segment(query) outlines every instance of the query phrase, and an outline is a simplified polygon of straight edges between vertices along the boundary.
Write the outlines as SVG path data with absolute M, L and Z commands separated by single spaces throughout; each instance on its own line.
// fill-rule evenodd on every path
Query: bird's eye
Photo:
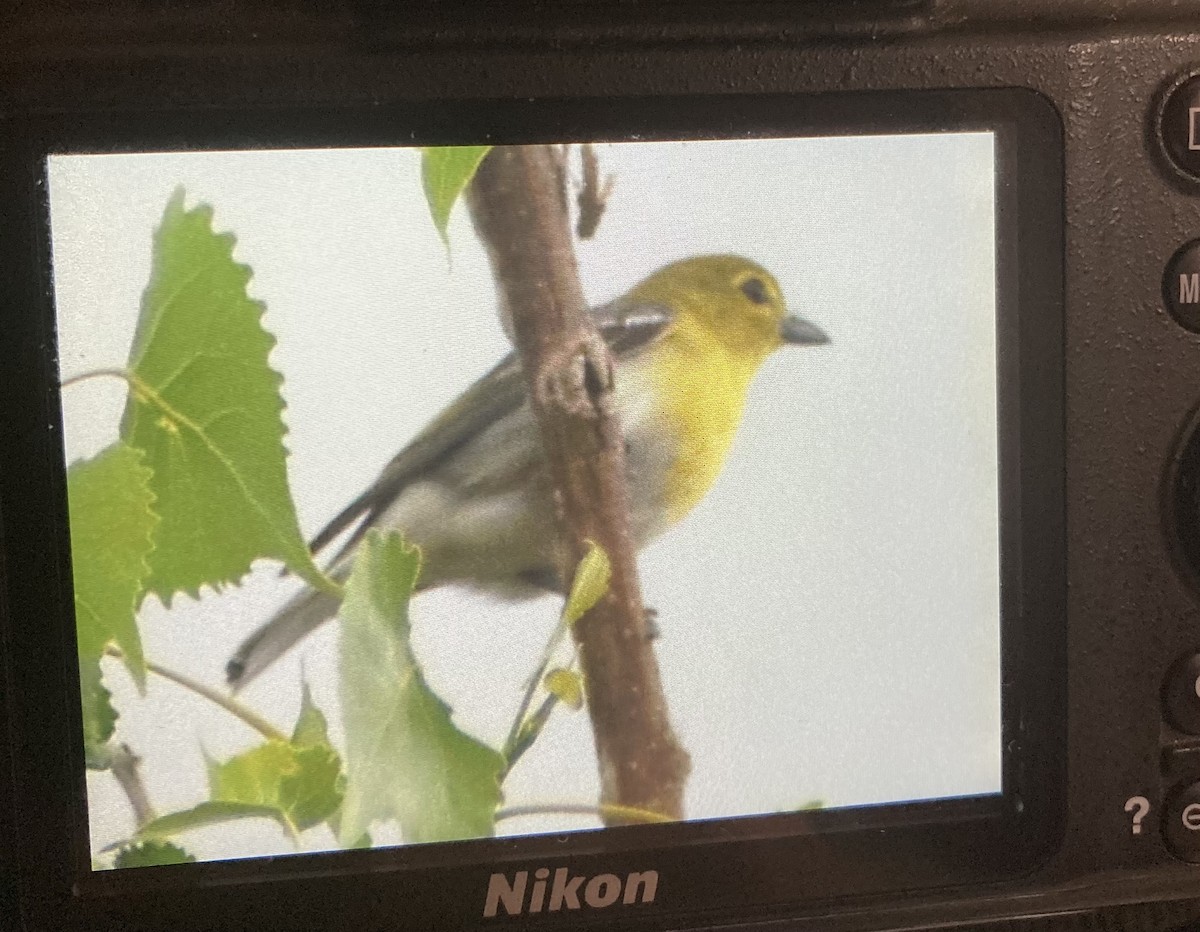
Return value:
M 768 296 L 766 287 L 763 281 L 756 277 L 751 277 L 741 284 L 741 290 L 749 300 L 756 304 L 766 304 L 768 300 Z

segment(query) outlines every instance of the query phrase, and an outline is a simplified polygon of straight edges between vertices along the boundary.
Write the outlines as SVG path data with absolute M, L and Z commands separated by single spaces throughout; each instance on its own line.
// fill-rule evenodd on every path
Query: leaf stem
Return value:
M 132 388 L 138 388 L 140 382 L 134 374 L 128 370 L 112 367 L 85 372 L 62 381 L 60 387 L 65 388 L 73 386 L 82 382 L 101 377 L 114 377 L 123 380 Z
M 558 623 L 548 639 L 537 668 L 528 681 L 517 714 L 501 751 L 507 760 L 502 779 L 538 738 L 555 706 L 558 697 L 551 693 L 531 715 L 530 710 L 539 684 L 543 684 L 548 675 L 547 671 L 556 651 L 572 626 L 591 610 L 607 590 L 611 576 L 611 565 L 605 552 L 593 541 L 587 540 L 588 552 L 576 565 L 569 593 L 560 612 Z M 565 670 L 573 671 L 579 660 L 579 645 L 575 643 Z
M 553 803 L 549 804 L 536 804 L 508 807 L 498 810 L 495 816 L 497 822 L 510 819 L 534 815 L 584 815 L 618 819 L 625 822 L 638 822 L 650 824 L 667 823 L 674 820 L 664 814 L 641 808 L 610 803 L 593 804 L 577 803 Z
M 526 724 L 537 688 L 541 683 L 558 647 L 569 628 L 566 617 L 565 608 L 548 640 L 534 672 L 529 679 L 516 715 L 503 746 L 503 752 L 508 761 L 506 773 L 537 736 L 545 722 L 550 710 L 543 708 L 546 714 L 538 724 L 537 730 L 531 734 L 526 734 Z
M 558 701 L 558 697 L 552 694 L 547 697 L 533 714 L 525 717 L 516 731 L 506 742 L 502 751 L 505 761 L 505 765 L 500 777 L 502 783 L 522 756 L 534 743 L 542 731 Z
M 188 676 L 151 661 L 147 660 L 146 667 L 149 671 L 189 690 L 217 705 L 234 716 L 269 740 L 288 741 L 288 736 L 263 717 L 233 697 L 222 693 Z M 110 646 L 105 650 L 108 655 L 119 658 L 123 658 L 123 653 L 116 647 Z

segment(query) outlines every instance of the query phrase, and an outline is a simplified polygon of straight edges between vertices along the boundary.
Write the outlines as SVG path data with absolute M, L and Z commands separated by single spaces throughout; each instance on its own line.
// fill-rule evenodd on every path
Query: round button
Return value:
M 1162 829 L 1167 846 L 1175 856 L 1192 863 L 1200 863 L 1200 781 L 1185 787 L 1169 798 L 1163 811 Z
M 1183 76 L 1168 89 L 1162 100 L 1158 113 L 1158 136 L 1165 153 L 1178 170 L 1193 181 L 1200 181 L 1200 74 Z
M 1171 545 L 1173 561 L 1182 578 L 1195 590 L 1200 591 L 1200 405 L 1188 415 L 1166 468 L 1163 518 L 1168 540 Z
M 1181 247 L 1169 261 L 1163 278 L 1163 296 L 1166 307 L 1181 325 L 1194 332 L 1200 332 L 1200 240 L 1194 240 Z
M 1171 668 L 1164 686 L 1164 703 L 1168 719 L 1174 727 L 1183 732 L 1195 735 L 1200 733 L 1200 654 L 1193 654 L 1180 660 Z

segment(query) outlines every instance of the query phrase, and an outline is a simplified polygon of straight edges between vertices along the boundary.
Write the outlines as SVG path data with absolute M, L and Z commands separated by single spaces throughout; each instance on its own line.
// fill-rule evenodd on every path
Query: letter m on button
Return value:
M 1200 273 L 1193 272 L 1179 274 L 1179 303 L 1184 304 L 1195 304 L 1200 303 Z

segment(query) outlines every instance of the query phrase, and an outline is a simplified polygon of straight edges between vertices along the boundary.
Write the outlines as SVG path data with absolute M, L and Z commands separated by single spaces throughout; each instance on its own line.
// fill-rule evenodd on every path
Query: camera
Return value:
M 0 526 L 3 536 L 0 828 L 9 926 L 25 929 L 608 928 L 889 930 L 986 922 L 1200 897 L 1200 346 L 1200 3 L 1136 4 L 882 0 L 862 3 L 512 4 L 499 24 L 474 4 L 109 5 L 105 11 L 11 12 L 0 34 L 0 275 Z

